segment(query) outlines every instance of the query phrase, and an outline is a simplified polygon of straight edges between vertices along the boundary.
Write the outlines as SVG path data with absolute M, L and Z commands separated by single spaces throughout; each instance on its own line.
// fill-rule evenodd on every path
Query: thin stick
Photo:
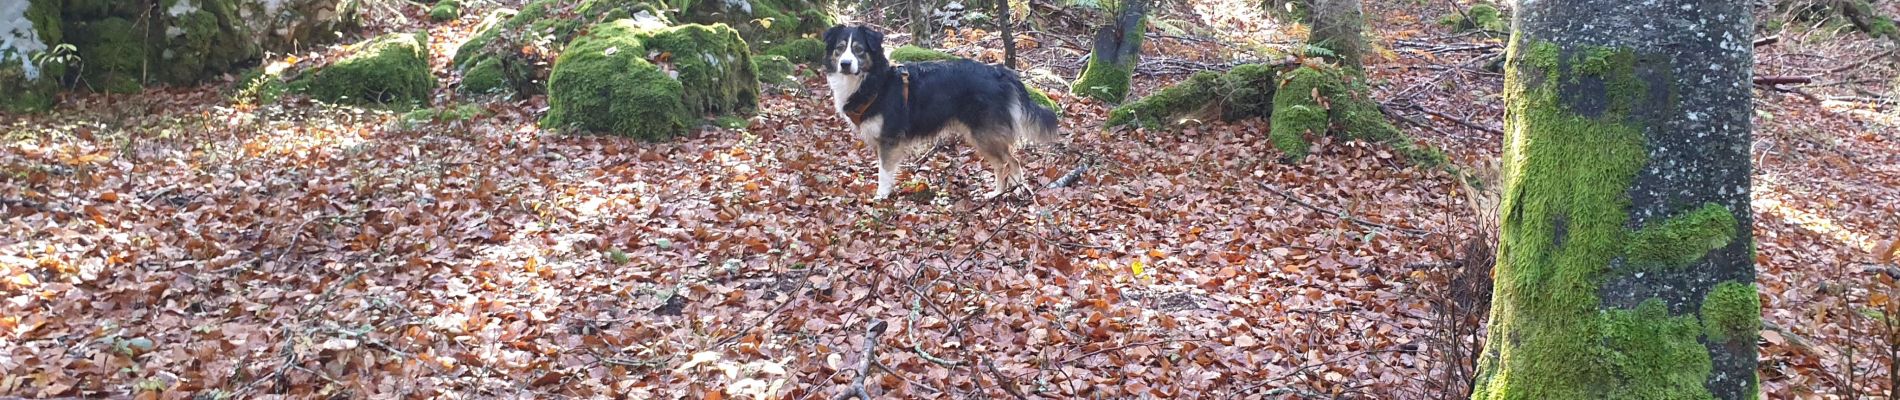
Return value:
M 869 323 L 856 375 L 853 380 L 850 390 L 833 397 L 832 400 L 841 400 L 851 398 L 866 400 L 871 400 L 872 398 L 865 389 L 864 382 L 869 373 L 875 359 L 875 350 L 879 337 L 886 329 L 887 323 L 880 319 L 873 319 Z

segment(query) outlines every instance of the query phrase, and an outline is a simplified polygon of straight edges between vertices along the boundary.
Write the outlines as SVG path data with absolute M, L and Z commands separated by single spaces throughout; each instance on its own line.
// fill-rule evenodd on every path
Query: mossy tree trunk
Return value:
M 1362 0 L 1317 0 L 1313 3 L 1311 31 L 1308 39 L 1308 43 L 1334 52 L 1341 65 L 1355 71 L 1360 71 L 1363 52 L 1367 46 L 1363 34 L 1364 25 Z
M 1139 55 L 1146 28 L 1146 17 L 1149 7 L 1148 0 L 1120 0 L 1119 11 L 1114 20 L 1097 31 L 1089 60 L 1083 72 L 1072 85 L 1072 93 L 1112 103 L 1119 103 L 1126 97 L 1134 71 L 1139 62 Z
M 1493 308 L 1473 399 L 1698 398 L 1756 398 L 1756 337 L 1761 323 L 1755 284 L 1749 196 L 1751 17 L 1748 3 L 1725 0 L 1664 0 L 1647 2 L 1526 0 L 1520 2 L 1509 52 L 1505 93 L 1507 105 L 1501 230 Z

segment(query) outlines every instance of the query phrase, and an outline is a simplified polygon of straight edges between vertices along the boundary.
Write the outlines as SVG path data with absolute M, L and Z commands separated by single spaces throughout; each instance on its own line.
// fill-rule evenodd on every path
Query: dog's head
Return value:
M 857 75 L 886 68 L 889 63 L 882 46 L 883 35 L 870 27 L 838 25 L 831 28 L 824 33 L 823 38 L 826 45 L 825 66 L 826 71 L 832 74 Z

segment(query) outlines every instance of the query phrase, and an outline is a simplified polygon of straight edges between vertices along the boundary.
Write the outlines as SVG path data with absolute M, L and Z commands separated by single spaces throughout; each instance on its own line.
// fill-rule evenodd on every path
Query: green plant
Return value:
M 38 68 L 43 69 L 49 64 L 55 64 L 63 66 L 78 66 L 81 70 L 77 72 L 83 72 L 83 60 L 79 54 L 76 46 L 66 43 L 61 43 L 48 50 L 35 54 L 31 57 L 33 61 Z

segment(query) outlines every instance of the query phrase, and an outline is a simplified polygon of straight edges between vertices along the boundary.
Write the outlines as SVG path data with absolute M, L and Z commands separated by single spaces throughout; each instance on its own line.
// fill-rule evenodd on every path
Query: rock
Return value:
M 824 11 L 827 1 L 813 0 L 700 0 L 690 4 L 678 19 L 684 22 L 707 24 L 723 23 L 739 31 L 746 40 L 759 48 L 764 49 L 787 43 L 819 33 L 835 24 L 835 18 Z
M 781 56 L 792 62 L 814 64 L 822 62 L 825 50 L 825 45 L 822 41 L 811 38 L 802 38 L 770 47 L 761 54 Z
M 176 84 L 191 84 L 232 71 L 235 66 L 253 61 L 261 56 L 261 46 L 238 15 L 237 4 L 234 0 L 165 0 L 160 3 L 159 15 L 163 28 L 158 34 L 162 38 L 154 48 L 148 50 L 154 70 L 159 72 L 163 81 Z
M 76 48 L 83 68 L 78 68 L 81 86 L 94 90 L 121 93 L 137 92 L 148 83 L 192 84 L 230 72 L 236 66 L 254 61 L 261 53 L 254 37 L 237 15 L 237 0 L 162 0 L 152 14 L 124 4 L 135 3 L 100 0 L 76 0 L 65 3 L 64 13 L 65 41 Z
M 1261 64 L 1244 64 L 1236 67 L 1225 73 L 1203 71 L 1178 84 L 1159 90 L 1148 96 L 1115 108 L 1110 114 L 1107 124 L 1111 126 L 1137 125 L 1150 129 L 1163 129 L 1182 121 L 1204 121 L 1213 120 L 1230 121 L 1271 115 L 1277 82 L 1275 67 Z
M 753 57 L 754 67 L 757 72 L 761 82 L 780 85 L 794 83 L 795 64 L 784 56 L 776 55 L 761 55 Z
M 286 52 L 331 43 L 342 38 L 339 34 L 346 34 L 354 31 L 360 26 L 361 0 L 236 0 L 239 18 L 250 32 L 254 32 L 253 41 L 262 49 L 274 52 Z
M 464 74 L 462 90 L 469 93 L 499 93 L 508 88 L 525 95 L 540 94 L 544 89 L 544 83 L 549 72 L 542 54 L 556 54 L 578 34 L 587 22 L 627 19 L 664 24 L 671 24 L 662 9 L 649 0 L 584 0 L 576 5 L 570 0 L 540 0 L 530 3 L 517 12 L 503 11 L 488 16 L 477 34 L 458 48 L 452 59 L 452 66 Z M 550 44 L 548 51 L 524 54 L 523 47 L 537 47 Z
M 429 12 L 429 18 L 433 21 L 439 22 L 453 20 L 459 18 L 461 13 L 461 9 L 459 1 L 455 0 L 441 0 L 432 7 Z
M 652 20 L 623 19 L 591 26 L 587 35 L 575 40 L 557 60 L 549 80 L 549 112 L 542 122 L 542 126 L 638 137 L 654 141 L 682 134 L 707 114 L 724 115 L 754 112 L 757 106 L 758 80 L 746 43 L 733 28 L 720 24 L 712 25 L 688 24 L 669 27 Z
M 388 34 L 352 45 L 347 50 L 350 54 L 329 65 L 310 71 L 291 84 L 292 89 L 310 94 L 314 98 L 324 101 L 355 104 L 410 105 L 427 104 L 436 85 L 435 80 L 429 69 L 427 39 L 426 33 L 419 32 L 414 34 L 396 33 Z
M 60 78 L 65 72 L 65 64 L 58 62 L 39 63 L 34 58 L 52 50 L 64 41 L 57 0 L 32 0 L 27 2 L 11 1 L 0 3 L 0 93 L 10 94 L 0 97 L 0 112 L 12 113 L 40 111 L 50 108 L 54 104 Z
M 892 62 L 905 63 L 957 60 L 963 58 L 948 53 L 932 49 L 924 48 L 912 45 L 904 45 L 895 49 L 890 53 L 889 58 Z

